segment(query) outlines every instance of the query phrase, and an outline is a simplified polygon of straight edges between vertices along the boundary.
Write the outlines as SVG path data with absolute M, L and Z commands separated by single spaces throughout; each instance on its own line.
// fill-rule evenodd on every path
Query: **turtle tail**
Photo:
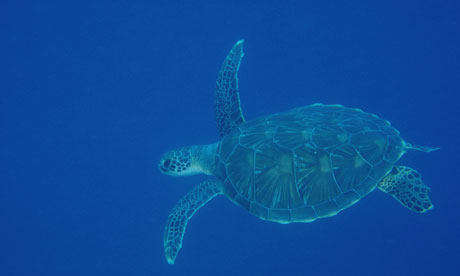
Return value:
M 417 145 L 408 143 L 404 143 L 404 145 L 405 149 L 410 150 L 415 150 L 425 152 L 430 152 L 435 151 L 441 149 L 438 147 L 430 147 Z

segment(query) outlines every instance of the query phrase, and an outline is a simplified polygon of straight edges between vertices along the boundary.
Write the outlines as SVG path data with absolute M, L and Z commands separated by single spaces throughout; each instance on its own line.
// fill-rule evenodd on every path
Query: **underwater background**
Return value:
M 460 1 L 450 1 L 163 1 L 1 1 L 0 6 L 0 173 L 0 275 L 385 275 L 460 275 L 460 147 Z M 408 142 L 442 148 L 429 154 L 413 151 L 403 156 L 399 163 L 417 169 L 430 189 L 435 208 L 422 215 L 409 211 L 389 196 L 377 190 L 334 217 L 318 220 L 312 223 L 283 225 L 258 219 L 223 197 L 218 197 L 202 208 L 189 222 L 182 249 L 173 266 L 167 264 L 163 252 L 163 230 L 168 213 L 178 200 L 207 176 L 175 178 L 160 174 L 156 163 L 165 151 L 184 145 L 211 143 L 218 140 L 214 115 L 214 90 L 217 74 L 227 53 L 238 39 L 245 39 L 245 55 L 238 75 L 243 112 L 247 119 L 318 102 L 360 108 L 390 121 Z

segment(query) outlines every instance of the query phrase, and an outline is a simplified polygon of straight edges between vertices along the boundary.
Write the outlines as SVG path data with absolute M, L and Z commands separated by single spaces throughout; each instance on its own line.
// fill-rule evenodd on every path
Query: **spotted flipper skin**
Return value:
M 188 221 L 194 215 L 196 211 L 217 195 L 221 194 L 221 182 L 217 180 L 208 180 L 195 187 L 179 201 L 170 213 L 166 224 L 164 236 L 164 247 L 166 259 L 169 264 L 173 264 L 178 253 L 182 246 L 182 242 Z
M 428 194 L 431 189 L 423 183 L 420 175 L 416 170 L 402 166 L 395 166 L 390 173 L 379 183 L 378 188 L 394 197 L 397 200 L 404 206 L 411 210 L 419 213 L 423 213 L 433 208 L 431 201 Z
M 225 136 L 227 134 L 236 126 L 245 121 L 241 109 L 238 88 L 238 78 L 237 76 L 241 61 L 243 57 L 243 44 L 244 40 L 239 40 L 233 47 L 225 59 L 218 76 L 215 92 L 215 109 L 218 132 L 221 137 Z

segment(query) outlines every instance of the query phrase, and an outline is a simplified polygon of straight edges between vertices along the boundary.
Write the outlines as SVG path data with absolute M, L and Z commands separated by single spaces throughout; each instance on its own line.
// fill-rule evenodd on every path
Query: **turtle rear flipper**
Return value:
M 169 264 L 174 264 L 175 259 L 182 245 L 182 241 L 188 221 L 195 213 L 200 208 L 213 198 L 222 193 L 221 188 L 221 182 L 217 180 L 208 180 L 195 187 L 185 196 L 181 199 L 169 214 L 165 229 L 164 238 L 164 247 L 166 258 Z
M 441 149 L 438 147 L 434 147 L 424 146 L 412 144 L 406 142 L 404 145 L 405 149 L 411 150 L 415 150 L 429 153 L 430 152 L 435 151 Z
M 400 166 L 395 166 L 389 174 L 378 184 L 378 188 L 394 197 L 397 200 L 404 206 L 413 211 L 423 213 L 433 208 L 433 206 L 428 195 L 430 188 L 422 182 L 420 174 L 415 170 L 408 167 Z

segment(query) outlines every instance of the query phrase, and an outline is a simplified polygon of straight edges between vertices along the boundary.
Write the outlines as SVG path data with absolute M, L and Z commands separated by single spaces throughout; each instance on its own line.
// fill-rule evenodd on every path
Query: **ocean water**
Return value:
M 460 1 L 455 1 L 246 1 L 3 1 L 0 5 L 0 153 L 0 275 L 330 275 L 460 275 L 460 175 L 459 171 L 460 99 Z M 218 197 L 199 210 L 189 223 L 182 248 L 175 265 L 168 265 L 163 254 L 163 230 L 168 213 L 178 200 L 207 176 L 175 178 L 160 174 L 156 163 L 165 151 L 184 145 L 212 143 L 218 140 L 214 117 L 214 85 L 221 63 L 232 46 L 238 39 L 245 39 L 245 54 L 239 76 L 243 112 L 247 119 L 318 102 L 360 108 L 390 121 L 408 142 L 442 148 L 433 153 L 409 152 L 398 163 L 417 169 L 430 189 L 435 208 L 424 214 L 410 212 L 386 194 L 375 191 L 338 215 L 306 224 L 283 225 L 258 219 L 223 197 Z

